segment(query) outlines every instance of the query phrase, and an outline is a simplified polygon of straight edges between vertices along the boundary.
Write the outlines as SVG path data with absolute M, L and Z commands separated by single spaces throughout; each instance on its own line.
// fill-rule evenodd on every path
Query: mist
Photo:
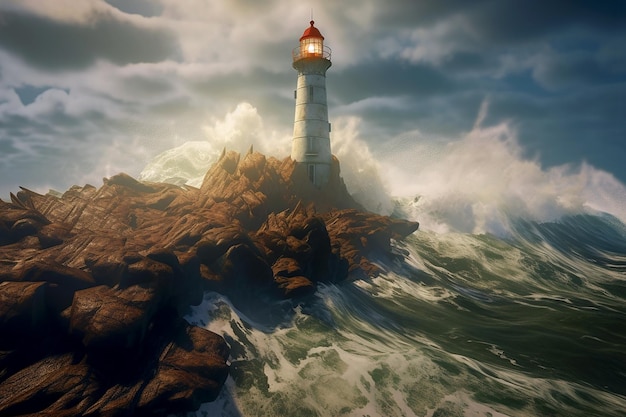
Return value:
M 565 215 L 593 212 L 607 212 L 626 222 L 626 187 L 611 174 L 586 163 L 562 165 L 546 169 L 542 167 L 538 155 L 534 160 L 525 157 L 515 129 L 509 121 L 490 126 L 483 125 L 488 112 L 487 101 L 482 104 L 472 130 L 456 138 L 432 138 L 418 136 L 407 142 L 412 144 L 393 149 L 381 157 L 373 154 L 365 142 L 360 138 L 363 121 L 357 117 L 339 117 L 333 120 L 331 139 L 332 150 L 341 162 L 341 174 L 349 191 L 367 210 L 387 215 L 392 213 L 398 204 L 402 213 L 421 223 L 421 227 L 443 233 L 450 232 L 507 234 L 512 220 L 519 218 L 541 222 L 555 221 Z M 243 101 L 221 119 L 214 120 L 202 128 L 207 138 L 203 141 L 190 141 L 157 155 L 141 172 L 140 180 L 159 181 L 199 186 L 207 170 L 217 159 L 224 148 L 244 153 L 251 147 L 269 156 L 284 158 L 290 151 L 291 132 L 279 132 L 266 127 L 257 109 L 249 103 Z
M 626 221 L 626 187 L 610 173 L 596 168 L 585 162 L 581 164 L 567 164 L 549 168 L 542 167 L 538 154 L 533 160 L 525 157 L 516 131 L 511 122 L 502 122 L 492 126 L 483 126 L 489 105 L 484 101 L 472 130 L 456 139 L 446 140 L 418 137 L 408 146 L 381 161 L 391 194 L 405 199 L 406 209 L 410 216 L 420 220 L 422 228 L 444 232 L 489 233 L 504 235 L 510 228 L 510 221 L 519 218 L 540 222 L 556 221 L 563 216 L 597 211 L 609 213 Z

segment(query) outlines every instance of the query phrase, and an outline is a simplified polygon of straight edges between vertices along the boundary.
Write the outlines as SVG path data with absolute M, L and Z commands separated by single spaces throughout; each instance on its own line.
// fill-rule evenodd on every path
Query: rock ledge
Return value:
M 305 169 L 288 158 L 279 160 L 250 151 L 246 156 L 226 151 L 207 173 L 200 189 L 157 183 L 140 182 L 123 173 L 107 179 L 99 190 L 90 185 L 72 187 L 59 198 L 22 189 L 7 202 L 0 200 L 0 415 L 115 416 L 165 415 L 197 409 L 201 403 L 215 399 L 228 374 L 229 348 L 221 336 L 188 324 L 182 317 L 189 306 L 200 303 L 204 290 L 219 291 L 243 303 L 259 294 L 283 298 L 304 297 L 314 292 L 318 282 L 337 282 L 348 277 L 373 276 L 380 272 L 372 260 L 392 256 L 390 240 L 403 238 L 418 229 L 418 224 L 365 212 L 349 195 L 339 175 L 339 162 L 334 159 L 330 183 L 320 191 L 308 181 Z

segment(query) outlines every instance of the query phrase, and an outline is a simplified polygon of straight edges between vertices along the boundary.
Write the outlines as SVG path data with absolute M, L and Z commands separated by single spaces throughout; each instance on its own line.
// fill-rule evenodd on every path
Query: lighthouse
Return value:
M 329 135 L 331 128 L 328 118 L 326 86 L 326 72 L 331 66 L 331 51 L 324 43 L 324 38 L 320 32 L 314 25 L 314 21 L 310 21 L 310 27 L 306 28 L 299 41 L 299 46 L 293 50 L 293 68 L 298 72 L 297 87 L 294 93 L 296 102 L 295 106 L 294 129 L 292 143 L 291 158 L 298 163 L 305 165 L 309 180 L 320 189 L 328 182 L 332 158 Z

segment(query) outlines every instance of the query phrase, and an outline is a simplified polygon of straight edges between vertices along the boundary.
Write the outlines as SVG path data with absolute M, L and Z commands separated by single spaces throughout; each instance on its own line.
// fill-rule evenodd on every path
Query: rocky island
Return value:
M 199 304 L 205 291 L 219 291 L 241 304 L 263 297 L 300 299 L 315 292 L 316 284 L 375 275 L 380 271 L 374 261 L 394 256 L 390 240 L 403 238 L 417 230 L 419 224 L 366 212 L 351 198 L 340 176 L 339 162 L 333 157 L 328 184 L 320 189 L 309 181 L 306 168 L 290 159 L 268 158 L 251 150 L 245 155 L 226 151 L 208 171 L 201 188 L 138 181 L 123 173 L 106 179 L 100 189 L 89 185 L 72 187 L 61 196 L 42 195 L 23 188 L 7 202 L 0 200 L 0 415 L 111 416 L 167 415 L 194 410 L 217 396 L 229 373 L 229 347 L 221 336 L 187 323 L 183 318 L 190 305 Z

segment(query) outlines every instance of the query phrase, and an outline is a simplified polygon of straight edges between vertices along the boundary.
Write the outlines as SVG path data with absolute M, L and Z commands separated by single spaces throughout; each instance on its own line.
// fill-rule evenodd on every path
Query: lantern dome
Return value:
M 326 60 L 330 60 L 331 54 L 331 49 L 324 45 L 324 37 L 314 25 L 314 21 L 310 20 L 310 27 L 306 28 L 299 40 L 299 46 L 293 50 L 293 59 L 294 63 L 302 59 L 310 59 L 321 58 Z
M 314 28 L 314 22 L 312 19 L 310 22 L 310 27 L 307 28 L 299 40 L 302 41 L 303 39 L 312 38 L 319 38 L 323 40 L 324 38 L 320 32 L 315 26 Z

